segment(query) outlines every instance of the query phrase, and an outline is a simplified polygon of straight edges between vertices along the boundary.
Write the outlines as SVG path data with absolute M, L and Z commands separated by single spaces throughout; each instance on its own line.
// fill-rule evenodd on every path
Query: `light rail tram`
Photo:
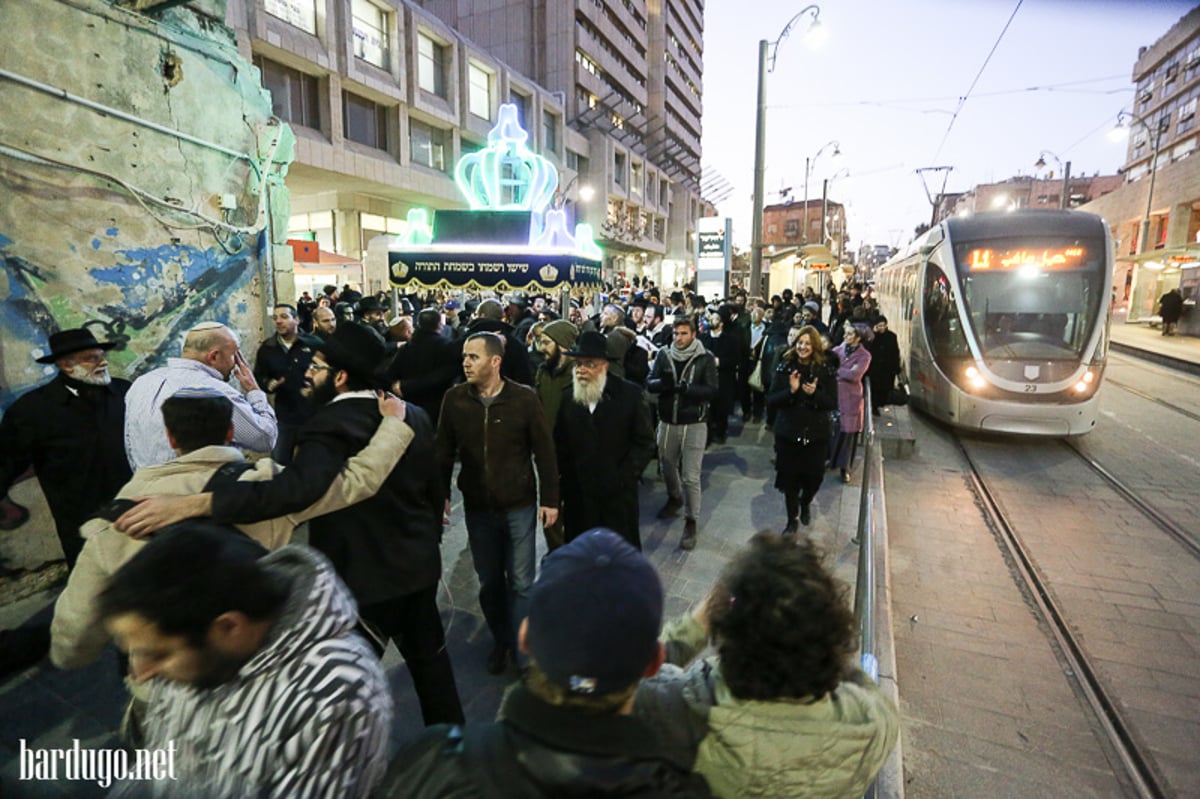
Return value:
M 1029 210 L 985 213 L 947 219 L 930 230 L 874 273 L 881 307 L 897 337 L 913 406 L 955 427 L 1004 433 L 1070 437 L 1090 432 L 1097 419 L 1097 397 L 1107 357 L 1112 278 L 1112 244 L 1108 228 L 1099 216 L 1076 211 Z

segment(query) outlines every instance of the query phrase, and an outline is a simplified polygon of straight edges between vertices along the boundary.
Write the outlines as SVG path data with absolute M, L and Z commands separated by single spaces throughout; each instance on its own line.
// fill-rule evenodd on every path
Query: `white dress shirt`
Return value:
M 131 468 L 137 469 L 174 460 L 177 456 L 168 441 L 160 408 L 164 401 L 182 388 L 212 387 L 218 390 L 233 402 L 233 446 L 254 452 L 271 452 L 277 437 L 276 416 L 263 390 L 252 390 L 244 396 L 212 367 L 194 360 L 173 357 L 167 359 L 167 365 L 151 371 L 135 380 L 126 396 L 125 449 Z

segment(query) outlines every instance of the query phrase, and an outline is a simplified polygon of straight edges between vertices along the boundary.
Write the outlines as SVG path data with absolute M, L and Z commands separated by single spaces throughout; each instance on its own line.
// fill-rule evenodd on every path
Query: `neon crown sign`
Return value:
M 558 172 L 549 160 L 527 147 L 528 133 L 520 126 L 517 105 L 504 103 L 499 109 L 497 123 L 489 133 L 487 146 L 479 151 L 464 155 L 454 169 L 455 182 L 473 210 L 510 211 L 529 211 L 532 217 L 529 245 L 540 250 L 571 250 L 588 259 L 600 260 L 603 254 L 595 242 L 592 226 L 583 223 L 577 224 L 573 233 L 566 230 L 567 220 L 564 210 L 550 207 L 558 185 Z M 428 212 L 421 207 L 409 210 L 402 242 L 409 245 L 431 245 L 432 231 Z

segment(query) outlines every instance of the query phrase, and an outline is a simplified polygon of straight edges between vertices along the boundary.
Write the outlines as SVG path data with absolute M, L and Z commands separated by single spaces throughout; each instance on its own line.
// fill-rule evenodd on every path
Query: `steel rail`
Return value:
M 1110 742 L 1133 789 L 1143 799 L 1168 799 L 1174 795 L 1161 776 L 1151 756 L 1146 752 L 1104 685 L 1062 611 L 1052 596 L 1030 553 L 1002 510 L 961 438 L 955 434 L 954 440 L 967 463 L 972 488 L 980 502 L 986 521 L 1000 534 L 998 538 L 1015 566 L 1019 580 L 1029 589 L 1029 594 L 1047 626 L 1068 669 L 1067 675 L 1079 688 Z
M 1094 471 L 1107 481 L 1113 489 L 1157 526 L 1176 540 L 1193 556 L 1200 560 L 1200 540 L 1144 499 L 1108 470 L 1090 455 L 1084 452 L 1072 441 L 1063 439 L 1062 443 L 1082 460 Z
M 1111 378 L 1106 378 L 1105 383 L 1113 385 L 1123 390 L 1167 408 L 1173 411 L 1189 418 L 1195 421 L 1200 421 L 1200 414 L 1191 411 L 1152 395 L 1137 388 Z

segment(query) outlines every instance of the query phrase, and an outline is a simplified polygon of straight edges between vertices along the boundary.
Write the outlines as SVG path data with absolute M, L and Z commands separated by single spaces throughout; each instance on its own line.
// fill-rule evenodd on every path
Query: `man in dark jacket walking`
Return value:
M 455 459 L 462 461 L 457 485 L 462 493 L 468 537 L 479 585 L 479 603 L 495 642 L 486 665 L 491 674 L 503 673 L 514 655 L 517 631 L 525 613 L 536 570 L 536 529 L 538 521 L 549 527 L 557 521 L 559 503 L 557 467 L 552 437 L 536 393 L 531 388 L 501 377 L 504 343 L 499 334 L 488 332 L 469 335 L 463 346 L 463 369 L 468 381 L 452 388 L 445 394 L 437 433 L 437 464 L 447 497 Z M 537 480 L 532 463 L 537 462 Z
M 426 308 L 417 315 L 417 327 L 411 340 L 397 352 L 388 370 L 388 379 L 395 391 L 407 401 L 417 405 L 429 413 L 436 425 L 444 395 L 460 374 L 461 364 L 454 344 L 442 334 L 443 324 L 441 312 L 433 308 Z
M 559 410 L 555 431 L 565 536 L 567 542 L 595 527 L 611 528 L 640 551 L 641 545 L 638 518 L 638 478 L 654 454 L 655 440 L 648 409 L 637 386 L 610 373 L 605 339 L 601 333 L 588 332 L 580 335 L 575 348 L 565 353 L 575 359 L 573 382 Z
M 287 304 L 278 304 L 273 308 L 274 335 L 265 340 L 258 350 L 254 361 L 254 375 L 260 387 L 269 395 L 273 395 L 278 434 L 271 458 L 282 466 L 290 464 L 297 435 L 301 426 L 313 412 L 313 407 L 301 394 L 307 369 L 313 353 L 320 343 L 320 339 L 302 334 L 296 309 Z
M 594 797 L 710 797 L 704 778 L 689 773 L 689 764 L 671 760 L 645 723 L 631 715 L 632 697 L 642 677 L 658 673 L 664 651 L 657 639 L 663 608 L 662 586 L 651 564 L 612 531 L 591 530 L 547 556 L 531 595 L 529 615 L 521 627 L 520 644 L 531 660 L 525 680 L 506 694 L 496 722 L 431 728 L 396 756 L 376 794 L 377 799 L 431 799 L 457 796 Z
M 1183 311 L 1183 299 L 1179 289 L 1175 288 L 1167 292 L 1159 300 L 1159 311 L 1162 321 L 1162 335 L 1167 336 L 1175 335 L 1175 329 Z
M 709 443 L 726 444 L 729 417 L 733 410 L 740 382 L 746 374 L 746 365 L 749 360 L 748 339 L 743 337 L 735 325 L 734 319 L 736 312 L 732 306 L 724 305 L 709 317 L 710 328 L 701 338 L 704 348 L 716 359 L 718 376 L 718 390 L 711 402 L 708 424 Z
M 696 337 L 696 322 L 690 317 L 681 317 L 674 322 L 674 345 L 659 351 L 647 382 L 647 391 L 658 396 L 659 421 L 657 440 L 661 468 L 668 492 L 667 502 L 658 513 L 659 520 L 675 518 L 681 508 L 685 510 L 685 529 L 679 547 L 688 551 L 695 548 L 701 497 L 701 468 L 707 437 L 707 421 L 709 406 L 718 389 L 717 363 Z

